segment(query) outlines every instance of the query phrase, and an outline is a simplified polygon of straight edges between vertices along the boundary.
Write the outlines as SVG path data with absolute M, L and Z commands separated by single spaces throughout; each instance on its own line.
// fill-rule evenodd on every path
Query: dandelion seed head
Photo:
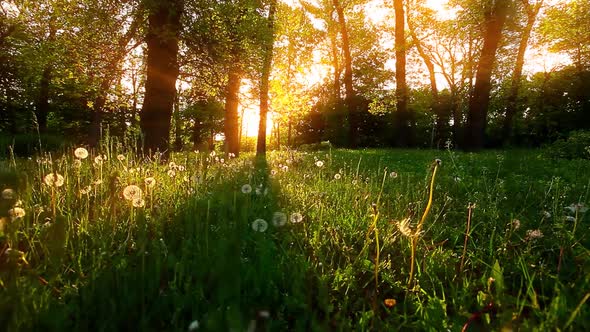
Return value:
M 317 160 L 319 161 L 315 161 L 317 162 L 315 163 L 317 167 L 321 167 L 320 168 L 324 166 L 324 162 L 320 160 Z
M 125 155 L 121 154 L 120 153 L 117 157 L 118 160 L 122 162 L 126 160 L 126 159 Z
M 259 218 L 259 219 L 254 220 L 252 224 L 252 229 L 255 231 L 260 232 L 264 232 L 266 231 L 268 227 L 268 223 L 263 219 Z
M 10 188 L 7 188 L 3 190 L 1 194 L 2 199 L 9 200 L 11 200 L 15 198 L 15 192 L 14 190 Z
M 156 179 L 153 177 L 148 177 L 144 179 L 144 182 L 147 188 L 151 188 L 155 187 L 156 183 Z
M 513 229 L 516 230 L 520 228 L 521 224 L 520 220 L 518 219 L 513 219 L 511 223 Z
M 103 156 L 99 155 L 94 158 L 94 163 L 98 165 L 100 165 L 104 162 L 105 158 L 104 160 Z
M 195 320 L 191 322 L 188 328 L 188 331 L 194 331 L 198 329 L 199 327 L 199 322 L 196 320 Z
M 410 227 L 410 218 L 408 217 L 409 218 L 405 218 L 398 222 L 397 223 L 398 228 L 401 234 L 407 237 L 411 237 L 413 236 L 413 232 L 411 228 Z
M 334 176 L 335 181 L 336 180 L 340 180 L 341 178 L 341 174 L 340 173 L 336 173 Z
M 291 223 L 298 223 L 302 222 L 303 218 L 303 216 L 302 214 L 298 212 L 295 212 L 290 215 L 290 219 Z
M 171 169 L 167 171 L 167 175 L 172 178 L 176 176 L 176 174 L 175 170 Z
M 74 149 L 74 156 L 79 159 L 85 159 L 87 158 L 89 154 L 87 150 L 85 148 L 81 147 Z
M 390 171 L 390 175 L 389 173 L 390 178 L 396 178 L 398 177 L 398 173 L 394 171 L 392 171 L 391 173 Z
M 79 169 L 81 167 L 82 163 L 80 159 L 75 159 L 73 162 L 73 167 L 77 169 Z
M 57 173 L 50 173 L 45 176 L 43 181 L 47 186 L 54 187 L 61 187 L 64 183 L 64 177 L 61 175 Z
M 26 214 L 24 209 L 19 207 L 15 207 L 9 210 L 8 209 L 8 214 L 12 221 L 23 218 Z
M 123 193 L 124 198 L 130 201 L 132 201 L 137 198 L 141 198 L 142 194 L 142 192 L 141 188 L 135 185 L 128 185 L 128 186 L 124 188 Z
M 279 227 L 284 226 L 287 222 L 287 217 L 285 213 L 281 212 L 275 212 L 273 215 L 272 222 L 274 226 Z
M 245 184 L 243 185 L 242 185 L 241 189 L 242 193 L 246 194 L 250 194 L 252 191 L 252 186 L 249 184 Z
M 145 205 L 145 200 L 140 197 L 135 197 L 134 199 L 133 197 L 132 203 L 133 207 L 140 208 L 144 207 Z

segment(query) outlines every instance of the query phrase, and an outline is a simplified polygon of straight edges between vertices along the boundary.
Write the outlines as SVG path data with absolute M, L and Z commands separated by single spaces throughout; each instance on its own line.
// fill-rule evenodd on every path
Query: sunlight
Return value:
M 259 112 L 259 101 L 252 92 L 253 87 L 251 80 L 244 80 L 240 88 L 240 102 L 238 108 L 238 113 L 240 117 L 241 132 L 244 137 L 256 137 L 258 134 L 258 128 L 260 119 Z M 271 111 L 267 115 L 267 135 L 271 132 L 273 123 L 272 121 L 273 115 Z M 270 105 L 273 101 L 269 101 Z

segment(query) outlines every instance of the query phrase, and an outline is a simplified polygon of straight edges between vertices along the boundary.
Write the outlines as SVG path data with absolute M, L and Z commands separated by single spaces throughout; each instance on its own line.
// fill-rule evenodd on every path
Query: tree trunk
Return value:
M 265 46 L 261 80 L 260 87 L 260 108 L 256 156 L 264 156 L 266 152 L 267 117 L 269 107 L 268 103 L 269 79 L 272 64 L 274 37 L 274 25 L 276 5 L 276 0 L 272 0 L 270 4 L 268 20 L 268 32 L 270 35 Z
M 47 121 L 49 110 L 49 94 L 51 75 L 52 70 L 49 64 L 44 68 L 41 78 L 39 88 L 39 95 L 37 103 L 36 116 L 37 117 L 38 129 L 40 133 L 46 133 L 47 129 Z
M 288 127 L 287 142 L 287 146 L 290 147 L 292 146 L 292 122 L 290 118 L 288 120 Z
M 178 44 L 181 25 L 180 19 L 183 11 L 184 4 L 183 0 L 163 0 L 158 2 L 154 2 L 148 18 L 149 24 L 146 38 L 147 44 L 147 74 L 145 86 L 145 96 L 141 116 L 140 123 L 144 141 L 144 147 L 147 152 L 159 151 L 168 154 L 171 119 L 176 92 L 176 81 L 179 73 L 178 56 L 179 45 Z
M 496 52 L 502 35 L 502 29 L 507 15 L 509 0 L 497 0 L 492 7 L 486 13 L 486 27 L 483 44 L 477 69 L 475 85 L 473 93 L 470 99 L 467 124 L 464 143 L 466 150 L 478 150 L 484 147 L 487 112 L 491 88 L 491 78 L 496 56 Z
M 181 134 L 182 130 L 181 122 L 180 107 L 180 97 L 178 92 L 177 92 L 175 97 L 174 110 L 174 116 L 175 134 L 174 147 L 175 151 L 181 151 L 183 146 L 182 142 L 182 138 Z
M 46 64 L 43 71 L 40 79 L 39 88 L 39 93 L 37 103 L 36 114 L 38 126 L 39 133 L 46 133 L 47 129 L 47 120 L 49 112 L 49 93 L 52 70 L 51 64 Z M 56 30 L 54 27 L 52 21 L 49 24 L 49 31 L 48 42 L 54 41 L 55 37 Z
M 357 146 L 358 140 L 358 112 L 356 104 L 356 98 L 353 86 L 352 63 L 349 41 L 348 30 L 346 24 L 346 20 L 340 0 L 333 0 L 333 4 L 338 16 L 338 20 L 340 29 L 340 33 L 342 37 L 342 46 L 344 58 L 344 66 L 345 70 L 344 74 L 345 96 L 345 102 L 347 109 L 349 121 L 349 145 L 353 148 Z
M 520 87 L 525 54 L 530 36 L 537 16 L 544 1 L 540 0 L 532 6 L 527 0 L 522 0 L 527 14 L 527 23 L 522 33 L 520 41 L 514 70 L 509 94 L 507 101 L 506 113 L 503 125 L 503 134 L 502 136 L 504 145 L 508 144 L 512 136 L 513 118 L 517 111 L 517 106 L 516 104 Z
M 406 56 L 405 33 L 405 18 L 403 4 L 403 0 L 394 0 L 395 24 L 395 34 L 396 80 L 396 114 L 395 118 L 396 136 L 396 141 L 397 145 L 403 147 L 411 145 L 413 141 L 413 136 L 411 120 L 407 105 L 408 95 L 406 77 Z
M 337 41 L 337 31 L 334 29 L 329 29 L 330 44 L 331 48 L 332 61 L 332 65 L 334 69 L 334 83 L 333 87 L 334 101 L 338 104 L 340 103 L 341 95 L 341 84 L 340 80 L 341 70 L 339 62 L 338 48 Z
M 225 146 L 226 153 L 232 153 L 238 156 L 239 154 L 239 130 L 238 115 L 239 95 L 239 91 L 241 83 L 241 76 L 239 67 L 237 64 L 233 64 L 228 75 L 228 83 L 226 89 L 225 117 L 224 120 Z

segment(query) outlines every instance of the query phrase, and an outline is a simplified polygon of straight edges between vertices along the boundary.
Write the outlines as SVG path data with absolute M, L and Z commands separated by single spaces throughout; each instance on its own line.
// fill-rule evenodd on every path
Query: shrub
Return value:
M 551 158 L 580 159 L 590 159 L 590 131 L 580 130 L 576 131 L 572 131 L 566 139 L 559 139 L 546 147 L 546 155 Z

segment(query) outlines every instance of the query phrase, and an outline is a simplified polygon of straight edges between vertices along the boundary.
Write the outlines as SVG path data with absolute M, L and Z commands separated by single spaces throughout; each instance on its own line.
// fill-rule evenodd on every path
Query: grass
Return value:
M 255 160 L 250 154 L 238 158 L 200 153 L 175 154 L 171 164 L 160 162 L 157 157 L 142 159 L 105 146 L 106 160 L 94 162 L 96 153 L 78 163 L 70 150 L 63 156 L 42 156 L 35 160 L 0 160 L 0 190 L 14 189 L 13 196 L 0 200 L 0 325 L 8 331 L 120 330 L 185 331 L 191 326 L 204 331 L 231 331 L 470 330 L 511 328 L 521 330 L 590 330 L 588 302 L 590 291 L 589 214 L 569 205 L 589 202 L 590 161 L 545 160 L 538 151 L 490 151 L 474 155 L 449 151 L 371 150 L 357 151 L 337 150 L 308 153 L 293 151 L 273 152 L 264 160 Z M 128 185 L 137 185 L 143 193 L 134 202 L 124 199 L 123 192 Z M 65 177 L 61 186 L 43 184 L 44 177 L 53 172 Z M 442 161 L 432 182 L 433 162 L 437 157 Z M 25 216 L 16 218 L 14 206 L 24 209 Z M 157 181 L 152 189 L 144 182 L 149 176 Z M 429 213 L 425 213 L 431 191 L 434 195 Z M 415 271 L 410 275 L 415 248 Z

